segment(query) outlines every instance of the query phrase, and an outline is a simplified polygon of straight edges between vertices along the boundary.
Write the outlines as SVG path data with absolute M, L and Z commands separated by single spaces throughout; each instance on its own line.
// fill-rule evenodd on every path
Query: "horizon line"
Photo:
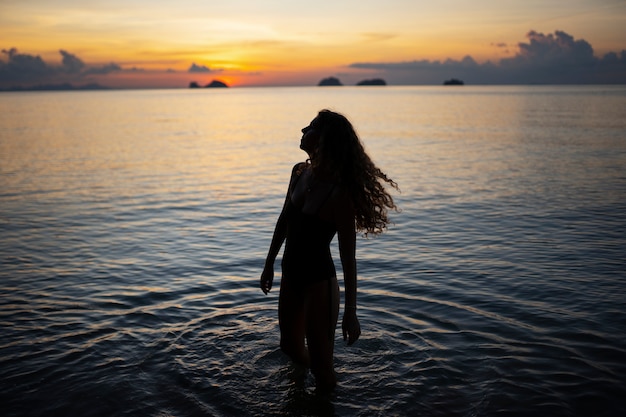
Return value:
M 360 85 L 356 84 L 340 85 L 326 85 L 298 84 L 255 85 L 251 84 L 245 85 L 234 85 L 221 88 L 207 87 L 194 88 L 187 86 L 156 86 L 144 87 L 140 86 L 128 87 L 110 87 L 102 85 L 84 85 L 62 84 L 39 85 L 33 86 L 14 86 L 6 88 L 0 88 L 0 92 L 49 92 L 112 91 L 137 90 L 222 90 L 252 88 L 319 88 L 323 89 L 352 87 L 378 89 L 389 87 L 445 87 L 448 89 L 456 89 L 466 87 L 504 87 L 539 86 L 621 86 L 626 85 L 626 82 L 615 82 L 599 83 L 594 83 L 481 83 L 458 85 L 446 85 L 443 83 L 436 84 L 432 83 L 416 84 Z

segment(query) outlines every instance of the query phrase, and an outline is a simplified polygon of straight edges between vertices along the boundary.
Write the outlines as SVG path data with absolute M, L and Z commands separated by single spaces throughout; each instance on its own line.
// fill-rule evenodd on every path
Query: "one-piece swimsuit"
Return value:
M 315 214 L 303 213 L 301 208 L 296 206 L 289 197 L 286 209 L 287 229 L 285 248 L 282 261 L 282 268 L 283 276 L 300 284 L 303 289 L 314 283 L 326 280 L 336 276 L 336 271 L 330 250 L 330 244 L 336 232 L 335 224 L 320 219 L 318 213 L 332 193 L 334 186 L 333 186 Z

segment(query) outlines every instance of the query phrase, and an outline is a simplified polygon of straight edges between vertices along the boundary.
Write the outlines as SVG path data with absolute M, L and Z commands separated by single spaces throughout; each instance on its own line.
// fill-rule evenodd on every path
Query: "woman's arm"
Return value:
M 260 287 L 266 295 L 271 290 L 274 276 L 274 263 L 279 251 L 286 236 L 286 224 L 284 216 L 284 207 L 277 221 L 268 253 L 260 280 Z
M 356 254 L 356 240 L 355 217 L 354 210 L 349 197 L 344 192 L 337 202 L 337 209 L 335 210 L 339 251 L 344 277 L 344 313 L 342 324 L 343 338 L 348 341 L 348 345 L 352 345 L 359 337 L 361 332 L 359 322 L 356 315 L 357 299 L 357 277 Z
M 286 237 L 287 225 L 285 215 L 285 210 L 291 196 L 291 189 L 293 184 L 299 173 L 301 164 L 297 164 L 293 169 L 288 189 L 283 207 L 276 224 L 269 250 L 266 259 L 264 269 L 261 275 L 260 282 L 260 287 L 266 295 L 272 288 L 274 273 L 274 263 L 282 245 Z

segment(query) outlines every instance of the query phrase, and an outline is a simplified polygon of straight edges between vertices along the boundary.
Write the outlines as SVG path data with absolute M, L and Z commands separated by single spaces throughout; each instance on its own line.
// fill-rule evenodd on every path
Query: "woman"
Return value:
M 397 185 L 375 166 L 365 151 L 353 127 L 343 115 L 323 109 L 309 125 L 302 129 L 301 149 L 308 153 L 310 159 L 294 166 L 284 206 L 278 219 L 259 284 L 265 295 L 271 290 L 274 276 L 274 263 L 283 242 L 286 241 L 282 264 L 282 275 L 279 299 L 279 322 L 281 338 L 280 347 L 294 362 L 310 368 L 315 377 L 317 390 L 331 391 L 337 383 L 333 367 L 334 334 L 339 312 L 339 288 L 329 245 L 336 232 L 344 277 L 345 300 L 342 324 L 343 337 L 351 346 L 359 337 L 361 332 L 356 313 L 357 303 L 357 272 L 355 254 L 356 231 L 362 231 L 366 234 L 380 234 L 388 224 L 387 209 L 396 208 L 392 198 L 384 188 L 384 182 L 397 189 Z

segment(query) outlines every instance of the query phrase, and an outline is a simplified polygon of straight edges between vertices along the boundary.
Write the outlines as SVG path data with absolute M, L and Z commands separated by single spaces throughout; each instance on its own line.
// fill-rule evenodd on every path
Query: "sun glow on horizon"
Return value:
M 614 0 L 577 0 L 569 3 L 565 12 L 559 0 L 522 0 L 496 4 L 486 0 L 477 0 L 470 4 L 457 0 L 450 0 L 424 5 L 408 0 L 391 0 L 383 7 L 374 0 L 350 0 L 339 3 L 322 0 L 315 4 L 267 2 L 236 0 L 227 3 L 210 4 L 196 0 L 182 0 L 174 7 L 165 3 L 142 0 L 88 0 L 84 2 L 32 0 L 28 2 L 0 2 L 0 37 L 5 54 L 0 55 L 0 71 L 12 47 L 32 61 L 43 60 L 49 76 L 65 64 L 61 75 L 69 79 L 71 70 L 82 69 L 76 82 L 92 81 L 111 86 L 156 86 L 171 87 L 214 79 L 229 80 L 231 85 L 310 85 L 327 76 L 342 74 L 352 81 L 361 76 L 391 76 L 388 69 L 416 62 L 432 63 L 462 60 L 469 55 L 478 64 L 514 57 L 531 29 L 546 34 L 561 31 L 588 42 L 598 57 L 610 52 L 620 53 L 626 46 L 626 2 Z M 377 64 L 380 70 L 356 68 L 352 64 Z M 0 87 L 14 82 L 0 73 Z M 15 73 L 14 79 L 18 82 L 25 77 Z

